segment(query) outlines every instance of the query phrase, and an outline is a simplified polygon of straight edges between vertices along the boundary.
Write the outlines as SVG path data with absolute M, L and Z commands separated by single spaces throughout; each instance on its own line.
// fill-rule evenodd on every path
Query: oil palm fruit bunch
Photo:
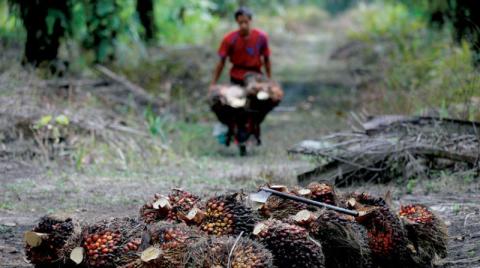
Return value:
M 398 267 L 404 267 L 408 263 L 412 252 L 407 247 L 406 235 L 397 217 L 392 214 L 388 208 L 379 208 L 369 211 L 367 215 L 357 218 L 357 221 L 367 229 L 368 242 L 372 255 L 373 263 L 379 266 L 384 267 L 390 264 L 399 265 Z
M 325 183 L 311 182 L 307 187 L 307 189 L 311 191 L 310 198 L 313 200 L 333 205 L 335 205 L 337 200 L 334 188 L 332 185 Z
M 172 208 L 169 212 L 167 216 L 167 220 L 178 221 L 183 221 L 188 212 L 200 201 L 200 197 L 197 196 L 185 191 L 178 189 L 173 189 L 169 195 L 169 199 L 172 204 Z
M 390 209 L 384 199 L 363 193 L 361 194 L 353 194 L 345 201 L 348 208 L 357 210 L 360 214 L 356 219 L 358 223 L 365 227 L 367 231 L 368 243 L 374 265 L 382 267 L 415 267 L 415 253 L 407 238 L 406 233 L 399 219 Z
M 273 267 L 272 258 L 272 254 L 262 245 L 248 238 L 243 237 L 239 238 L 229 236 L 217 237 L 212 236 L 201 241 L 193 247 L 192 246 L 190 255 L 189 266 L 201 268 L 214 267 L 250 268 L 266 268 Z
M 71 259 L 75 258 L 77 264 L 84 263 L 89 267 L 117 267 L 129 262 L 133 257 L 134 259 L 140 248 L 142 241 L 142 234 L 145 226 L 136 219 L 126 218 L 116 218 L 102 221 L 86 227 L 83 232 L 81 245 L 82 251 L 78 251 L 82 256 L 75 256 L 74 254 L 78 249 L 74 249 L 71 254 Z M 83 254 L 80 252 L 86 252 Z
M 195 242 L 198 238 L 202 236 L 202 233 L 195 227 L 188 226 L 183 223 L 170 223 L 160 222 L 162 223 L 157 223 L 148 227 L 145 235 L 144 236 L 145 240 L 151 245 L 158 245 L 162 249 L 175 248 L 179 247 L 183 247 L 188 244 Z
M 367 208 L 380 207 L 388 207 L 387 202 L 383 198 L 371 195 L 367 193 L 359 193 L 353 192 L 355 193 L 348 193 L 341 197 L 340 205 L 345 207 L 362 211 L 369 209 Z
M 200 225 L 200 229 L 210 234 L 218 236 L 225 235 L 238 234 L 243 231 L 247 233 L 251 233 L 255 222 L 255 217 L 251 209 L 245 205 L 245 201 L 243 195 L 238 193 L 228 194 L 211 198 L 206 202 L 205 209 L 205 215 Z
M 259 214 L 266 219 L 270 218 L 277 219 L 281 220 L 289 217 L 294 215 L 302 210 L 307 209 L 307 205 L 302 203 L 272 195 L 271 195 L 264 204 L 261 205 L 258 209 Z M 281 192 L 297 195 L 302 195 L 304 194 L 301 190 L 297 191 L 298 190 L 289 191 L 286 186 L 278 185 L 273 185 L 268 187 Z
M 367 233 L 365 228 L 354 221 L 353 217 L 337 213 L 337 212 L 325 210 L 320 212 L 318 216 L 309 211 L 301 211 L 293 218 L 295 223 L 307 229 L 312 237 L 321 243 L 323 251 L 325 255 L 325 263 L 326 267 L 337 268 L 360 267 L 372 267 L 371 254 L 368 245 Z
M 274 257 L 274 266 L 279 267 L 325 267 L 325 260 L 321 244 L 308 235 L 308 231 L 304 228 L 296 225 L 282 222 L 281 221 L 272 219 L 258 223 L 254 228 L 253 235 L 258 241 L 271 251 Z
M 62 262 L 61 253 L 62 253 L 62 249 L 66 242 L 74 232 L 76 226 L 71 217 L 56 215 L 48 215 L 41 218 L 38 224 L 32 230 L 25 233 L 25 243 L 26 241 L 25 252 L 28 260 L 33 264 L 37 266 L 57 264 L 56 265 L 61 266 Z
M 184 221 L 187 214 L 200 200 L 200 198 L 186 191 L 178 189 L 173 189 L 167 196 L 160 194 L 155 194 L 153 199 L 149 202 L 142 206 L 140 210 L 140 218 L 147 223 L 151 223 L 166 220 L 179 222 L 180 221 Z
M 194 243 L 202 237 L 202 233 L 195 227 L 188 226 L 184 223 L 177 223 L 159 222 L 149 226 L 143 236 L 143 243 L 151 246 L 144 250 L 139 258 L 138 258 L 127 267 L 181 267 L 185 266 L 186 262 L 186 257 L 189 250 L 189 246 Z
M 448 237 L 447 228 L 444 222 L 440 219 L 424 205 L 418 204 L 412 204 L 410 205 L 402 206 L 399 212 L 399 216 L 403 223 L 407 232 L 409 240 L 412 242 L 418 255 L 419 261 L 423 263 L 425 267 L 432 266 L 432 261 L 439 257 L 442 258 L 446 257 L 447 253 L 447 247 Z
M 149 224 L 160 221 L 166 220 L 169 213 L 172 207 L 169 200 L 168 196 L 166 196 L 156 193 L 153 199 L 145 204 L 140 208 L 140 217 L 145 223 Z

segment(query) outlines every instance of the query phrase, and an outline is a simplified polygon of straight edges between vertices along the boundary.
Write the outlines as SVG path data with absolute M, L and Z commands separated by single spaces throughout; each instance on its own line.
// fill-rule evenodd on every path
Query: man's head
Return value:
M 235 19 L 239 26 L 240 32 L 243 35 L 247 35 L 250 31 L 250 27 L 252 19 L 252 14 L 250 10 L 246 8 L 242 7 L 235 12 Z

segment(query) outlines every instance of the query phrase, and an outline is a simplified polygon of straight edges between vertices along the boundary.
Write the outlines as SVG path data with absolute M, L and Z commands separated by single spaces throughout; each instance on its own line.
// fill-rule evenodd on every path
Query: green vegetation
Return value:
M 171 0 L 163 1 L 107 0 L 95 1 L 87 0 L 77 1 L 69 0 L 56 2 L 52 4 L 43 1 L 9 0 L 9 7 L 3 1 L 0 5 L 1 22 L 0 27 L 0 37 L 10 40 L 26 34 L 24 62 L 38 66 L 43 63 L 54 64 L 52 71 L 57 71 L 58 65 L 57 59 L 59 51 L 65 40 L 72 40 L 79 44 L 87 51 L 93 51 L 93 56 L 87 58 L 87 62 L 101 63 L 110 62 L 118 55 L 129 49 L 142 50 L 144 45 L 141 37 L 149 44 L 159 43 L 163 45 L 182 44 L 196 44 L 209 39 L 222 18 L 232 18 L 233 11 L 240 5 L 248 5 L 254 10 L 266 14 L 283 14 L 292 7 L 305 7 L 304 13 L 311 24 L 315 23 L 315 13 L 321 6 L 334 13 L 344 10 L 355 1 L 349 0 L 336 1 L 326 0 L 316 0 L 290 1 L 286 0 L 266 1 L 242 1 L 230 0 L 224 1 L 202 0 Z
M 435 110 L 442 116 L 458 117 L 468 119 L 480 119 L 480 114 L 476 108 L 480 94 L 480 82 L 479 73 L 474 65 L 475 53 L 471 51 L 473 44 L 463 39 L 458 45 L 454 38 L 453 29 L 446 24 L 442 28 L 432 29 L 429 23 L 430 17 L 417 12 L 401 3 L 387 3 L 380 4 L 364 5 L 356 12 L 358 29 L 350 34 L 351 39 L 369 43 L 378 55 L 375 72 L 379 72 L 382 78 L 378 84 L 374 86 L 376 91 L 384 96 L 384 102 L 377 108 L 389 113 L 423 113 Z

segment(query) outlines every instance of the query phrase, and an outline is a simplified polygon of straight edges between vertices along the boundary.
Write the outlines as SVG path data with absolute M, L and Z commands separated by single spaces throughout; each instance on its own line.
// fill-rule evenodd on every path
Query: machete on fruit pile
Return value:
M 259 192 L 250 194 L 250 199 L 255 202 L 261 203 L 265 203 L 271 194 L 287 199 L 311 205 L 336 211 L 345 214 L 350 215 L 356 217 L 361 216 L 359 212 L 339 207 L 316 201 L 286 193 L 274 190 L 266 187 L 262 187 Z

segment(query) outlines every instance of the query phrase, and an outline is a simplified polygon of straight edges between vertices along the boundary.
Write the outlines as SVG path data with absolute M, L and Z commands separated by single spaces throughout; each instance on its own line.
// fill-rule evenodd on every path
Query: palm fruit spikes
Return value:
M 142 206 L 140 210 L 140 217 L 147 223 L 151 223 L 166 220 L 178 222 L 185 221 L 188 213 L 200 200 L 200 198 L 186 191 L 178 189 L 172 189 L 171 193 L 167 196 L 159 194 L 155 194 L 153 200 L 149 202 Z
M 185 253 L 180 250 L 174 248 L 170 249 L 162 250 L 158 245 L 154 245 L 147 248 L 140 253 L 135 259 L 124 265 L 119 268 L 158 268 L 156 267 L 168 268 L 185 267 L 184 263 L 182 260 L 183 256 Z
M 211 198 L 207 201 L 205 209 L 205 215 L 201 224 L 200 225 L 200 229 L 210 234 L 219 236 L 223 235 L 238 234 L 243 231 L 247 233 L 251 233 L 255 222 L 255 219 L 252 210 L 244 204 L 243 196 L 240 194 L 231 194 L 227 195 L 223 195 Z
M 188 267 L 221 267 L 244 268 L 266 268 L 273 267 L 272 258 L 272 254 L 262 245 L 248 238 L 240 237 L 222 236 L 224 237 L 212 237 L 203 240 L 191 247 L 190 258 Z
M 272 253 L 274 257 L 274 265 L 278 267 L 325 267 L 324 262 L 324 257 L 320 243 L 309 237 L 308 232 L 305 228 L 291 224 L 286 223 L 276 220 L 267 220 L 256 225 L 253 232 L 254 237 L 261 243 L 265 245 Z
M 239 241 L 236 245 L 231 243 L 235 240 L 231 238 L 225 243 L 227 249 L 234 248 L 231 258 L 231 268 L 267 268 L 273 266 L 272 257 L 271 253 L 261 245 L 251 240 L 247 239 L 243 239 Z
M 52 264 L 53 263 L 61 262 L 61 257 L 62 249 L 68 239 L 74 232 L 75 226 L 72 218 L 63 216 L 53 215 L 49 215 L 41 218 L 37 226 L 34 227 L 33 230 L 25 233 L 25 239 L 26 245 L 25 247 L 27 259 L 33 264 L 38 265 Z

